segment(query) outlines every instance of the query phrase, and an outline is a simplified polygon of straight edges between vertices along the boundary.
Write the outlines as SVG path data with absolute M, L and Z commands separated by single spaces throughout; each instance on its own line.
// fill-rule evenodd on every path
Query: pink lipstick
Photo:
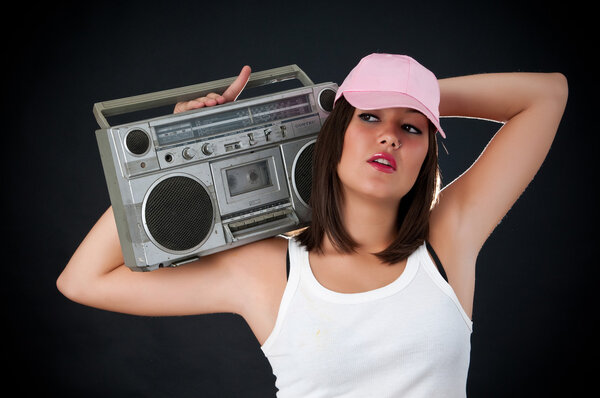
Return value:
M 387 173 L 393 173 L 396 169 L 396 162 L 393 156 L 387 153 L 377 153 L 372 156 L 367 162 L 373 167 L 377 170 Z

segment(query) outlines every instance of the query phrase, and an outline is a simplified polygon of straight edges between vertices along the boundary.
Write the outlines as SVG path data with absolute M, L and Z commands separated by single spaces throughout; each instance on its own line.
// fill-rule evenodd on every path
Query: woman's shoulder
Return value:
M 289 239 L 282 236 L 276 236 L 269 238 L 257 241 L 234 248 L 224 255 L 229 257 L 228 261 L 234 264 L 235 272 L 239 272 L 252 281 L 254 281 L 261 285 L 272 283 L 281 278 L 285 278 L 286 252 L 288 245 Z
M 273 237 L 260 240 L 240 246 L 236 248 L 241 254 L 262 257 L 266 260 L 269 259 L 276 260 L 279 256 L 283 255 L 282 260 L 285 261 L 285 255 L 289 242 L 290 238 L 279 235 Z

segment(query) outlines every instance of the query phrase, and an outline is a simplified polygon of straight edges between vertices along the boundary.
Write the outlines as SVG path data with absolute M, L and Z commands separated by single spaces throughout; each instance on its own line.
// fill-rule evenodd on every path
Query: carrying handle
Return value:
M 107 117 L 154 108 L 190 100 L 207 95 L 212 92 L 223 93 L 238 76 L 204 83 L 129 97 L 101 102 L 94 104 L 93 113 L 100 128 L 110 128 Z M 245 88 L 251 88 L 293 79 L 297 79 L 306 87 L 314 84 L 304 71 L 295 64 L 257 72 L 251 74 Z

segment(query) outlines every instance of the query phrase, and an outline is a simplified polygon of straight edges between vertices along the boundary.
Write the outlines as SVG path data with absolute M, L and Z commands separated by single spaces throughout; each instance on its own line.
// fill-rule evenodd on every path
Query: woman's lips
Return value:
M 393 173 L 396 169 L 396 162 L 394 158 L 390 154 L 384 153 L 377 153 L 370 158 L 367 162 L 373 167 L 377 170 L 387 173 Z

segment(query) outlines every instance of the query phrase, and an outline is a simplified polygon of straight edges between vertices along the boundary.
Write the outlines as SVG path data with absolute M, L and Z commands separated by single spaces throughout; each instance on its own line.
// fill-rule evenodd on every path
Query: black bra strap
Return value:
M 448 282 L 447 276 L 441 263 L 441 262 L 438 257 L 431 245 L 427 240 L 426 242 L 425 240 L 426 246 L 434 261 L 440 273 L 444 279 Z
M 289 255 L 289 248 L 286 252 L 286 279 L 289 279 L 290 266 Z

